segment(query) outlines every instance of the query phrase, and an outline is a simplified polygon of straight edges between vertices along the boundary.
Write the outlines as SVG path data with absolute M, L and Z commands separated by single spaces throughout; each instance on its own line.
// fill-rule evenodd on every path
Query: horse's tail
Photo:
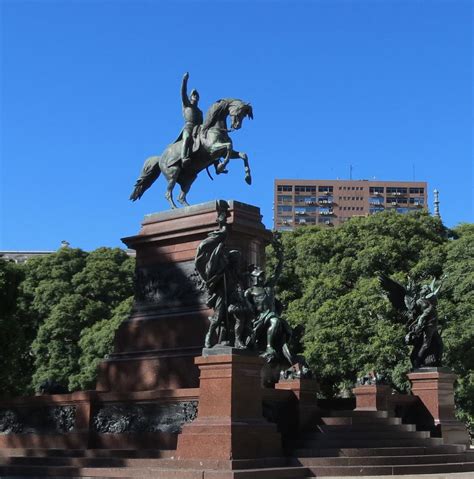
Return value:
M 129 199 L 132 201 L 138 200 L 160 175 L 161 171 L 159 164 L 160 158 L 159 156 L 152 156 L 147 159 L 144 164 L 141 173 L 134 186 L 134 189 Z

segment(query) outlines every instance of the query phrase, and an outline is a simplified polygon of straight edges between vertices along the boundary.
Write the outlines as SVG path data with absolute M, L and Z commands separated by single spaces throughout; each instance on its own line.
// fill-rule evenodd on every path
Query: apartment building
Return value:
M 389 209 L 403 213 L 422 208 L 427 208 L 427 182 L 360 180 L 304 180 L 276 179 L 274 183 L 274 228 L 278 230 L 292 230 L 296 227 L 307 225 L 337 226 L 353 216 L 365 216 Z

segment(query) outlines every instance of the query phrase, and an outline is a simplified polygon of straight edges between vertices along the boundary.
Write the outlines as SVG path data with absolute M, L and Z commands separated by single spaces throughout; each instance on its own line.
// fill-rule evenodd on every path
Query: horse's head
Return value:
M 228 112 L 231 119 L 231 127 L 233 130 L 237 130 L 241 128 L 244 118 L 248 117 L 253 120 L 253 113 L 252 106 L 248 103 L 236 99 L 230 101 L 228 107 Z

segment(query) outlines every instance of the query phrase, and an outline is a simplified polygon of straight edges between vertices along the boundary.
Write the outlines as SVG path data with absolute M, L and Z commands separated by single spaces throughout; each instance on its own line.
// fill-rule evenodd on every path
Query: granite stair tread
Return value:
M 175 454 L 175 450 L 151 449 L 70 449 L 48 448 L 0 448 L 0 457 L 14 457 L 19 456 L 36 457 L 59 457 L 63 456 L 72 457 L 125 457 L 162 458 L 171 457 Z
M 391 424 L 369 423 L 352 423 L 348 424 L 323 424 L 317 425 L 317 430 L 322 432 L 351 431 L 382 431 L 386 432 L 407 431 L 416 431 L 416 426 L 412 424 Z
M 357 424 L 386 425 L 397 425 L 402 423 L 401 419 L 397 417 L 380 417 L 358 416 L 322 416 L 321 419 L 322 424 L 329 425 L 342 425 Z
M 309 450 L 313 453 L 311 457 L 357 457 L 380 456 L 411 456 L 416 455 L 420 456 L 425 455 L 452 454 L 463 453 L 465 450 L 465 446 L 461 445 L 439 445 L 441 446 L 423 447 L 418 446 L 408 447 L 392 447 L 384 448 L 380 447 L 370 448 L 316 448 Z M 294 456 L 297 451 L 293 451 L 293 456 Z M 309 456 L 300 456 L 304 458 Z
M 387 465 L 383 465 L 365 466 L 361 465 L 357 466 L 320 466 L 310 467 L 311 472 L 317 477 L 326 476 L 334 476 L 338 475 L 345 476 L 358 476 L 362 475 L 375 476 L 389 475 L 416 474 L 442 473 L 461 472 L 465 472 L 474 471 L 474 463 L 470 462 L 469 463 L 457 462 L 456 463 L 426 464 Z

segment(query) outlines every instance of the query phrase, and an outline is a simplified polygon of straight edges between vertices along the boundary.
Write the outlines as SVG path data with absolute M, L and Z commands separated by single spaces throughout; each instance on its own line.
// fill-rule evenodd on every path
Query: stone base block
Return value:
M 182 432 L 178 437 L 177 456 L 184 459 L 189 458 L 218 459 L 228 460 L 233 459 L 248 459 L 279 456 L 282 452 L 281 437 L 274 424 L 267 422 L 262 415 L 262 399 L 261 372 L 263 359 L 247 351 L 224 347 L 218 347 L 203 351 L 204 356 L 197 357 L 195 361 L 200 370 L 200 384 L 198 416 L 196 420 L 183 427 Z
M 280 436 L 277 432 L 275 425 L 263 421 L 250 421 L 234 422 L 225 424 L 219 421 L 203 420 L 198 420 L 184 427 L 178 441 L 177 458 L 223 459 L 222 460 L 273 457 L 282 455 Z
M 356 406 L 355 410 L 362 411 L 377 411 L 388 410 L 390 405 L 389 402 L 392 394 L 392 390 L 389 386 L 383 385 L 365 385 L 354 388 L 352 391 L 356 399 Z
M 321 414 L 321 410 L 317 403 L 317 394 L 319 390 L 319 385 L 317 381 L 313 379 L 290 379 L 288 380 L 279 380 L 281 381 L 274 386 L 276 390 L 290 391 L 294 394 L 297 404 L 298 423 L 297 428 L 298 431 L 312 431 L 319 421 Z
M 419 397 L 424 406 L 433 419 L 436 431 L 443 439 L 446 444 L 470 444 L 469 435 L 465 426 L 455 418 L 454 390 L 454 383 L 458 376 L 447 368 L 420 368 L 407 375 L 411 383 L 412 394 Z

